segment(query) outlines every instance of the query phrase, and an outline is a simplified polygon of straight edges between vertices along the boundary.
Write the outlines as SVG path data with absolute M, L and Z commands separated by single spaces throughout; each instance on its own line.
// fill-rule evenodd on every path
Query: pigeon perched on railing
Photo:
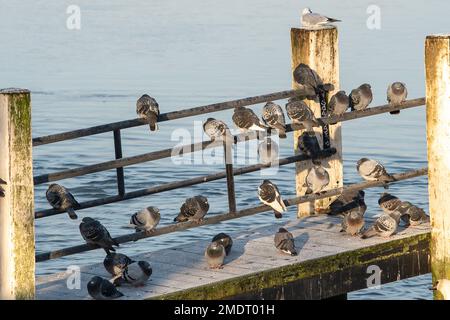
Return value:
M 396 105 L 400 104 L 406 100 L 408 92 L 405 84 L 401 82 L 395 82 L 390 85 L 389 86 L 387 90 L 387 100 L 390 105 Z M 401 110 L 396 110 L 398 111 L 391 111 L 390 114 L 399 114 Z
M 274 214 L 276 218 L 282 218 L 282 212 L 287 210 L 285 205 L 282 199 L 279 191 L 277 186 L 269 180 L 264 180 L 262 184 L 258 188 L 258 196 L 262 203 L 269 206 L 274 210 Z
M 347 211 L 345 215 L 341 224 L 341 232 L 345 232 L 348 234 L 353 236 L 359 234 L 363 229 L 365 224 L 364 215 L 367 208 L 366 204 L 365 204 L 364 200 L 358 200 L 353 208 Z
M 303 125 L 304 129 L 308 131 L 312 131 L 313 127 L 321 125 L 314 115 L 314 113 L 308 106 L 304 101 L 296 99 L 290 99 L 286 105 L 286 111 L 288 116 L 293 122 L 295 124 L 297 123 Z
M 390 214 L 383 213 L 374 223 L 371 227 L 364 231 L 361 237 L 363 239 L 369 238 L 374 236 L 378 236 L 386 238 L 394 234 L 397 230 L 401 214 L 400 212 L 396 211 Z
M 109 281 L 105 279 L 98 276 L 94 276 L 87 284 L 87 289 L 90 296 L 96 300 L 109 300 L 122 297 L 124 295 L 119 291 L 118 291 L 114 285 Z
M 51 184 L 48 188 L 46 192 L 46 197 L 49 203 L 54 209 L 67 211 L 68 214 L 71 219 L 76 219 L 78 218 L 73 208 L 79 207 L 79 203 L 75 199 L 73 195 L 64 187 L 58 184 Z
M 155 99 L 146 94 L 144 94 L 137 100 L 136 105 L 136 112 L 139 117 L 148 121 L 150 129 L 150 131 L 154 131 L 158 130 L 158 126 L 157 122 L 159 114 L 160 114 L 159 105 Z
M 349 191 L 345 191 L 334 200 L 330 205 L 327 214 L 332 215 L 336 215 L 344 217 L 347 213 L 356 207 L 358 207 L 361 205 L 360 201 L 364 202 L 365 192 L 362 190 L 353 190 Z
M 80 224 L 79 228 L 82 236 L 85 241 L 89 244 L 97 245 L 104 249 L 107 254 L 110 254 L 110 251 L 115 251 L 114 246 L 120 246 L 111 236 L 107 229 L 97 220 L 93 219 L 89 217 L 85 217 Z
M 358 172 L 363 179 L 369 181 L 380 181 L 384 183 L 384 187 L 387 188 L 387 183 L 390 182 L 395 181 L 394 177 L 388 173 L 383 165 L 377 161 L 366 158 L 362 158 L 357 161 L 357 165 L 356 167 Z
M 242 106 L 234 108 L 234 113 L 232 119 L 235 125 L 241 132 L 245 133 L 250 130 L 257 131 L 266 131 L 267 127 L 263 124 L 255 113 L 250 109 Z
M 187 199 L 183 204 L 180 209 L 180 213 L 178 215 L 174 220 L 174 222 L 179 222 L 194 221 L 199 223 L 207 213 L 209 209 L 209 204 L 207 198 L 203 196 L 196 196 Z
M 127 266 L 123 273 L 121 278 L 122 282 L 129 284 L 134 287 L 144 286 L 152 274 L 153 271 L 150 265 L 147 261 L 135 261 Z
M 259 159 L 262 164 L 267 164 L 276 162 L 279 158 L 279 148 L 277 142 L 273 141 L 271 137 L 265 137 L 258 147 L 258 153 Z
M 329 175 L 327 171 L 323 166 L 315 164 L 312 168 L 309 169 L 307 174 L 305 178 L 305 182 L 303 186 L 307 188 L 305 194 L 318 194 L 329 184 L 330 180 Z
M 224 260 L 226 255 L 226 251 L 223 245 L 216 241 L 212 241 L 208 246 L 205 251 L 205 255 L 206 261 L 209 266 L 209 268 L 214 269 L 219 269 L 223 268 Z
M 337 22 L 341 22 L 341 20 L 336 19 L 325 16 L 318 13 L 313 13 L 310 8 L 306 8 L 302 10 L 301 23 L 303 27 L 318 27 L 331 24 L 332 23 Z
M 230 130 L 226 123 L 220 120 L 219 120 L 212 118 L 208 118 L 206 122 L 203 125 L 203 129 L 204 131 L 209 137 L 212 141 L 218 140 L 222 140 L 226 142 L 226 143 L 233 144 L 234 142 L 234 138 L 230 131 Z
M 143 209 L 135 213 L 131 217 L 130 222 L 130 226 L 136 229 L 136 232 L 144 231 L 145 232 L 149 232 L 153 231 L 160 221 L 161 216 L 159 209 L 153 206 L 148 207 Z
M 287 137 L 286 134 L 286 128 L 285 117 L 282 109 L 279 105 L 272 102 L 267 102 L 263 109 L 262 114 L 262 118 L 265 124 L 271 128 L 278 130 L 279 138 L 283 139 Z
M 298 254 L 296 250 L 293 235 L 284 228 L 279 228 L 278 232 L 275 234 L 274 239 L 274 244 L 277 249 L 292 256 L 296 256 Z
M 298 138 L 298 148 L 301 154 L 302 154 L 311 158 L 311 159 L 314 164 L 320 165 L 320 161 L 318 159 L 321 152 L 321 149 L 316 135 L 314 131 L 304 131 Z
M 103 264 L 105 268 L 113 277 L 110 281 L 110 282 L 114 283 L 116 279 L 120 278 L 127 267 L 127 266 L 136 261 L 123 254 L 119 253 L 111 253 L 107 254 L 103 262 Z
M 223 245 L 227 256 L 230 252 L 233 244 L 232 238 L 228 235 L 224 233 L 220 233 L 213 237 L 212 242 L 216 242 Z
M 356 110 L 360 111 L 366 109 L 371 102 L 372 102 L 373 96 L 371 88 L 372 87 L 368 84 L 366 83 L 361 85 L 357 88 L 352 90 L 349 97 L 350 99 L 350 105 L 351 111 L 355 111 Z
M 4 197 L 5 195 L 4 191 L 5 193 L 5 191 L 1 186 L 1 185 L 5 185 L 7 184 L 5 180 L 4 182 L 4 180 L 0 178 L 0 197 Z
M 334 94 L 330 99 L 328 106 L 328 112 L 330 116 L 336 115 L 338 116 L 344 114 L 349 107 L 350 101 L 349 97 L 346 95 L 345 91 L 341 90 Z
M 333 90 L 334 86 L 328 83 L 324 85 L 323 81 L 317 73 L 317 72 L 304 63 L 300 63 L 293 71 L 293 76 L 294 80 L 298 85 L 300 90 L 304 90 L 304 93 L 293 99 L 298 99 L 304 97 L 310 100 L 318 101 L 318 96 L 323 99 L 325 93 Z

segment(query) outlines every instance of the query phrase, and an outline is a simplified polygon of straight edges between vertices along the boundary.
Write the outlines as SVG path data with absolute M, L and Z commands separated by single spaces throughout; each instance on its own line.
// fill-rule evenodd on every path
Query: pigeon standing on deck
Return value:
M 212 141 L 218 140 L 222 140 L 226 142 L 226 143 L 233 144 L 234 142 L 234 138 L 230 131 L 230 130 L 226 123 L 220 120 L 219 120 L 212 118 L 208 118 L 206 122 L 203 125 L 203 129 L 204 131 L 209 137 Z
M 314 131 L 304 131 L 298 138 L 298 148 L 301 154 L 302 154 L 311 158 L 312 162 L 315 164 L 320 164 L 320 160 L 317 160 L 320 154 L 321 150 L 318 140 Z
M 126 269 L 128 265 L 129 265 L 135 261 L 123 254 L 119 253 L 111 253 L 107 254 L 103 262 L 105 269 L 114 277 L 109 281 L 113 283 L 116 279 L 121 277 L 123 273 Z
M 338 215 L 343 217 L 350 211 L 356 207 L 360 206 L 362 201 L 364 203 L 365 192 L 362 190 L 353 190 L 349 191 L 345 191 L 334 200 L 330 205 L 328 215 Z
M 423 209 L 416 206 L 409 202 L 405 201 L 401 203 L 401 207 L 403 208 L 401 217 L 404 222 L 412 226 L 416 226 L 430 221 L 430 217 L 427 215 Z
M 226 255 L 226 251 L 223 245 L 216 241 L 212 241 L 208 246 L 205 251 L 205 255 L 206 261 L 210 268 L 213 269 L 217 269 L 217 268 L 221 269 L 224 263 L 224 259 Z
M 348 211 L 343 220 L 341 224 L 342 229 L 341 232 L 345 232 L 350 235 L 354 236 L 360 233 L 364 227 L 365 223 L 364 218 L 364 214 L 367 208 L 366 204 L 365 204 L 364 200 L 359 200 L 356 202 L 356 206 Z
M 5 191 L 1 186 L 1 185 L 5 185 L 7 184 L 5 180 L 4 182 L 4 180 L 0 178 L 0 197 L 4 197 L 5 195 L 4 191 L 5 193 Z
M 279 138 L 283 139 L 287 137 L 286 134 L 286 128 L 285 117 L 282 109 L 279 105 L 272 102 L 267 102 L 263 109 L 262 114 L 262 118 L 266 125 L 267 125 L 271 128 L 278 130 Z
M 297 254 L 293 235 L 284 228 L 279 228 L 278 232 L 275 234 L 274 239 L 274 244 L 277 249 L 292 256 L 296 256 Z
M 145 94 L 139 98 L 136 103 L 136 112 L 139 117 L 147 120 L 151 131 L 155 131 L 158 130 L 157 120 L 160 113 L 159 109 L 159 105 L 155 99 L 146 94 Z
M 235 125 L 241 132 L 245 133 L 250 130 L 257 131 L 266 131 L 267 127 L 263 124 L 255 113 L 251 109 L 247 108 L 241 106 L 234 109 L 234 113 L 232 119 Z
M 135 228 L 137 232 L 143 231 L 145 232 L 149 232 L 153 231 L 160 221 L 161 216 L 158 208 L 150 206 L 137 212 L 132 215 L 130 221 L 130 226 Z
M 366 158 L 361 158 L 357 163 L 357 170 L 360 175 L 364 180 L 371 181 L 380 181 L 384 183 L 387 189 L 387 182 L 395 181 L 395 178 L 387 172 L 383 165 L 376 161 Z
M 224 233 L 220 233 L 213 237 L 212 242 L 216 242 L 223 245 L 224 248 L 227 256 L 230 252 L 232 247 L 233 242 L 231 237 L 228 235 Z
M 64 187 L 60 185 L 56 184 L 51 184 L 48 188 L 46 192 L 46 197 L 51 206 L 55 209 L 67 211 L 71 219 L 76 219 L 78 218 L 74 210 L 74 206 L 75 208 L 79 207 L 79 203 L 75 199 L 73 195 Z
M 262 184 L 258 188 L 258 197 L 262 203 L 269 206 L 274 210 L 274 214 L 276 218 L 282 218 L 282 212 L 285 212 L 287 210 L 285 205 L 282 199 L 278 188 L 275 184 L 268 180 L 264 180 Z
M 137 261 L 128 265 L 124 271 L 121 278 L 122 281 L 136 287 L 142 286 L 146 284 L 152 273 L 152 269 L 150 265 L 147 261 Z
M 329 175 L 327 171 L 323 166 L 319 165 L 315 165 L 309 169 L 308 173 L 305 179 L 305 182 L 303 186 L 307 188 L 305 194 L 312 194 L 310 193 L 318 194 L 328 185 L 330 180 Z
M 263 141 L 259 144 L 258 149 L 258 154 L 260 161 L 262 164 L 266 164 L 273 163 L 277 161 L 279 157 L 279 148 L 277 142 L 273 141 L 271 137 L 265 137 Z
M 345 112 L 349 107 L 350 102 L 349 98 L 346 94 L 345 91 L 341 90 L 332 96 L 328 105 L 328 109 L 329 115 L 336 115 L 338 116 L 344 114 Z
M 104 249 L 107 254 L 110 254 L 110 251 L 115 251 L 114 246 L 120 247 L 119 245 L 111 236 L 107 229 L 97 220 L 93 219 L 89 217 L 85 217 L 80 224 L 79 228 L 82 236 L 85 241 L 89 244 L 97 245 Z
M 194 221 L 199 223 L 207 213 L 209 209 L 209 204 L 207 198 L 203 196 L 194 196 L 196 197 L 189 198 L 184 202 L 180 209 L 180 213 L 178 215 L 174 220 L 174 222 L 179 222 Z
M 400 218 L 400 212 L 396 211 L 390 214 L 383 213 L 374 223 L 370 228 L 364 231 L 361 238 L 364 239 L 369 238 L 374 236 L 378 236 L 386 238 L 394 234 L 397 230 Z
M 406 100 L 408 92 L 405 84 L 401 82 L 395 82 L 390 85 L 389 86 L 387 90 L 387 100 L 390 105 L 397 105 L 402 103 Z M 398 111 L 391 111 L 390 114 L 399 114 L 401 110 L 396 110 Z
M 116 288 L 111 282 L 105 279 L 98 276 L 94 276 L 87 284 L 87 289 L 90 296 L 96 300 L 109 300 L 121 297 L 124 295 L 119 291 Z
M 365 83 L 366 84 L 363 84 L 357 88 L 352 90 L 349 97 L 350 99 L 350 105 L 351 111 L 353 111 L 358 110 L 358 111 L 366 109 L 371 102 L 372 102 L 373 96 L 372 92 L 371 87 L 369 84 Z
M 319 27 L 324 25 L 328 25 L 335 22 L 341 22 L 341 20 L 336 19 L 325 16 L 317 13 L 313 13 L 310 8 L 306 8 L 302 10 L 301 23 L 303 27 Z
M 402 201 L 397 197 L 388 193 L 383 193 L 380 197 L 378 201 L 378 203 L 380 207 L 385 213 L 390 214 L 394 212 L 399 208 L 402 203 Z
M 314 112 L 310 109 L 306 103 L 301 100 L 294 99 L 290 99 L 286 105 L 286 110 L 288 117 L 294 122 L 292 123 L 297 123 L 302 124 L 306 131 L 312 131 L 313 126 L 319 126 L 320 124 L 314 115 Z

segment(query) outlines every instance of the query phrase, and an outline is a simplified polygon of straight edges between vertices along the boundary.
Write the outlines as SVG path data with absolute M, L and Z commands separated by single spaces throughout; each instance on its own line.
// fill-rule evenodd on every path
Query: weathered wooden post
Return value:
M 292 71 L 301 63 L 306 64 L 316 71 L 325 83 L 330 83 L 334 85 L 334 91 L 329 93 L 328 100 L 339 88 L 339 63 L 338 40 L 338 33 L 337 28 L 332 26 L 319 29 L 291 28 L 291 35 L 292 63 Z M 343 173 L 342 156 L 341 133 L 341 123 L 334 125 L 330 125 L 329 130 L 331 146 L 337 149 L 336 154 L 327 161 L 323 161 L 324 166 L 328 163 L 329 168 L 326 168 L 330 176 L 330 180 L 329 189 L 337 188 L 343 186 Z M 327 208 L 329 204 L 334 198 L 325 198 L 327 199 L 318 200 L 313 203 L 303 203 L 298 206 L 298 217 L 307 216 Z M 306 188 L 303 186 L 308 170 L 312 165 L 310 161 L 296 164 L 296 187 L 297 195 L 301 195 L 305 194 Z M 319 103 L 305 101 L 312 109 L 317 117 L 321 117 L 321 111 Z M 301 134 L 303 130 L 298 130 L 293 133 L 295 151 L 297 154 L 297 146 L 298 138 Z M 318 137 L 322 137 L 322 127 L 317 127 L 313 129 L 318 133 Z M 292 86 L 295 90 L 298 86 L 292 79 Z
M 447 206 L 447 202 L 450 191 L 450 35 L 433 35 L 426 38 L 425 47 L 426 89 L 427 131 L 428 159 L 428 177 L 429 207 L 431 219 L 431 269 L 434 283 L 440 279 L 450 279 L 450 211 Z M 436 293 L 434 298 L 441 299 L 441 294 Z
M 0 299 L 33 299 L 35 294 L 35 254 L 34 231 L 34 200 L 32 166 L 31 110 L 29 90 L 15 89 L 2 89 L 0 93 L 0 178 L 6 182 L 2 187 L 4 191 L 4 197 L 0 197 Z

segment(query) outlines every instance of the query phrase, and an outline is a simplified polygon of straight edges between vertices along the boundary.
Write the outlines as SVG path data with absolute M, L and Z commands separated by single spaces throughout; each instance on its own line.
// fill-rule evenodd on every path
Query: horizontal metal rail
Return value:
M 150 233 L 141 232 L 128 234 L 114 238 L 120 244 L 170 233 L 189 229 L 206 225 L 215 224 L 224 221 L 235 219 L 260 213 L 273 210 L 270 206 L 260 205 L 255 207 L 251 207 L 232 214 L 228 213 L 224 213 L 216 215 L 203 219 L 200 223 L 192 222 L 179 223 L 167 226 L 156 228 L 154 232 Z M 346 191 L 360 190 L 364 189 L 384 186 L 385 182 L 371 181 L 369 182 L 364 182 L 348 185 L 344 187 L 328 190 L 320 194 L 307 195 L 295 197 L 284 201 L 287 206 L 292 206 L 300 203 L 312 201 L 338 195 Z M 45 261 L 92 250 L 99 249 L 97 245 L 90 245 L 85 244 L 42 253 L 36 255 L 36 262 L 40 262 Z M 395 179 L 392 183 L 420 176 L 426 175 L 428 171 L 427 167 L 393 175 Z
M 34 184 L 36 185 L 80 176 L 109 170 L 170 157 L 174 154 L 185 154 L 206 149 L 207 148 L 217 147 L 222 145 L 222 141 L 217 141 L 213 142 L 208 140 L 203 142 L 161 150 L 139 155 L 104 162 L 72 169 L 36 176 L 34 178 Z M 325 125 L 343 121 L 346 121 L 389 112 L 399 110 L 420 106 L 425 104 L 425 98 L 419 98 L 406 101 L 404 103 L 395 106 L 385 105 L 369 108 L 365 110 L 348 112 L 340 116 L 336 116 L 320 118 L 320 122 Z M 239 134 L 234 136 L 235 142 L 251 140 L 257 137 L 253 132 L 249 134 Z M 304 128 L 299 124 L 291 125 L 289 124 L 286 132 Z
M 158 193 L 175 189 L 218 180 L 226 178 L 227 174 L 225 170 L 211 174 L 180 181 L 172 182 L 144 189 L 137 190 L 132 192 L 126 193 L 122 196 L 118 195 L 82 202 L 76 210 L 80 210 L 112 203 Z M 261 170 L 265 168 L 269 168 L 272 164 L 256 164 L 254 165 L 233 169 L 233 176 L 249 173 Z M 304 155 L 296 155 L 286 158 L 280 159 L 276 165 L 282 166 L 300 161 L 306 161 L 311 159 Z M 48 210 L 37 211 L 35 214 L 35 218 L 37 219 L 51 216 L 65 212 L 65 211 L 53 209 L 46 209 Z M 323 151 L 318 158 L 326 158 L 336 153 L 336 148 L 331 148 Z

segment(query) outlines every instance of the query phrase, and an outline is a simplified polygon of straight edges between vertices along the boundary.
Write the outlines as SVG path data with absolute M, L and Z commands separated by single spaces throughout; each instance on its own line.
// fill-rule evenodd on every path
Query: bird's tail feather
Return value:
M 151 113 L 148 115 L 148 119 L 150 130 L 151 131 L 157 131 L 158 129 L 157 119 L 157 115 L 153 113 Z
M 400 110 L 395 110 L 397 111 L 394 111 L 388 112 L 392 115 L 396 115 L 400 114 Z
M 279 219 L 282 218 L 282 213 L 278 212 L 279 211 L 274 210 L 274 214 L 275 218 Z
M 370 228 L 364 232 L 362 234 L 361 238 L 364 239 L 370 238 L 377 235 L 377 233 L 373 227 Z
M 78 218 L 78 217 L 73 208 L 71 208 L 71 207 L 67 209 L 67 212 L 70 218 L 74 220 Z

